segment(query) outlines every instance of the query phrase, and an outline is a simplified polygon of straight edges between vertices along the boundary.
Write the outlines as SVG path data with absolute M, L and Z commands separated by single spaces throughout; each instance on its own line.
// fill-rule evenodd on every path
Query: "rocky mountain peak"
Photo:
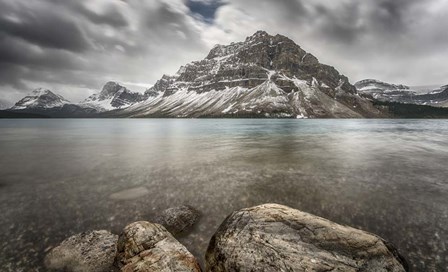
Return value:
M 382 114 L 371 103 L 360 98 L 355 87 L 333 67 L 320 63 L 316 57 L 304 50 L 292 40 L 282 35 L 271 35 L 263 31 L 259 31 L 241 42 L 235 42 L 228 45 L 215 45 L 205 59 L 192 62 L 181 67 L 174 76 L 164 76 L 146 92 L 147 99 L 144 103 L 131 107 L 127 110 L 134 116 L 161 116 L 184 117 L 217 116 L 235 115 L 242 116 L 277 117 L 348 117 L 377 116 Z
M 118 94 L 125 92 L 130 92 L 128 89 L 122 86 L 116 82 L 110 81 L 105 84 L 100 92 L 92 95 L 85 100 L 86 102 L 93 101 L 100 101 L 109 100 L 116 96 Z
M 318 59 L 301 49 L 299 45 L 295 44 L 292 40 L 284 36 L 278 34 L 273 36 L 264 31 L 258 31 L 254 34 L 246 38 L 244 42 L 232 43 L 229 45 L 215 45 L 206 58 L 206 60 L 216 60 L 229 59 L 232 61 L 243 63 L 255 64 L 267 69 L 271 69 L 282 68 L 281 63 L 291 62 L 294 63 L 300 63 L 303 61 L 318 63 Z
M 101 100 L 109 98 L 121 91 L 128 91 L 127 89 L 116 82 L 115 82 L 109 81 L 111 82 L 107 82 L 103 87 L 99 95 L 99 99 Z
M 258 31 L 253 34 L 253 35 L 248 37 L 247 39 L 254 39 L 260 37 L 270 36 L 266 31 L 262 30 L 258 30 Z
M 272 35 L 271 35 L 265 31 L 260 30 L 250 36 L 246 37 L 245 42 L 246 43 L 263 43 L 268 44 L 271 46 L 275 45 L 275 40 L 278 44 L 280 42 L 293 43 L 297 46 L 292 40 L 285 36 L 280 34 Z
M 207 85 L 209 87 L 210 83 L 230 81 L 237 83 L 230 85 L 238 85 L 238 81 L 245 81 L 245 87 L 254 87 L 267 79 L 270 71 L 276 71 L 269 78 L 277 79 L 279 74 L 290 78 L 295 77 L 301 80 L 304 80 L 311 84 L 314 78 L 329 87 L 334 89 L 343 85 L 345 91 L 355 94 L 357 92 L 355 87 L 349 83 L 346 77 L 339 74 L 337 70 L 330 66 L 320 64 L 317 58 L 304 50 L 292 40 L 282 35 L 278 35 L 273 36 L 263 31 L 258 31 L 253 35 L 246 38 L 244 42 L 231 43 L 230 45 L 215 45 L 205 59 L 187 64 L 178 75 L 176 81 L 181 82 L 193 82 L 193 85 L 201 89 L 200 85 Z M 217 90 L 221 90 L 225 88 L 226 84 L 213 84 Z M 284 86 L 290 91 L 293 86 Z M 281 82 L 275 82 L 281 84 Z
M 116 82 L 110 81 L 105 84 L 100 92 L 92 95 L 82 102 L 81 105 L 94 108 L 100 112 L 109 110 L 113 110 L 119 108 L 124 108 L 144 100 L 146 96 L 140 93 L 130 91 L 130 90 Z
M 66 99 L 61 96 L 56 94 L 49 90 L 44 88 L 37 88 L 15 104 L 11 109 L 16 110 L 20 110 L 34 108 L 46 108 L 61 107 L 65 104 L 70 103 Z

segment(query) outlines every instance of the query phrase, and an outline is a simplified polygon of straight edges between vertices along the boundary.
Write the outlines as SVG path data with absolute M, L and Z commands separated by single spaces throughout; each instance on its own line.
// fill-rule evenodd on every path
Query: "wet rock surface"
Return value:
M 114 271 L 113 265 L 116 252 L 116 245 L 118 236 L 104 230 L 97 231 L 85 232 L 70 237 L 65 240 L 58 246 L 51 250 L 45 258 L 45 265 L 48 270 L 53 271 L 80 272 L 86 271 L 93 272 L 97 272 Z
M 164 210 L 155 220 L 155 222 L 160 224 L 164 226 L 167 230 L 173 234 L 178 234 L 186 231 L 190 228 L 198 221 L 200 216 L 200 212 L 194 208 L 188 205 L 183 205 Z
M 210 241 L 206 254 L 206 271 L 351 271 L 396 272 L 409 271 L 406 261 L 391 244 L 376 235 L 350 227 L 337 224 L 328 220 L 278 204 L 265 204 L 234 212 L 226 218 Z M 175 271 L 201 271 L 198 261 L 163 225 L 139 220 L 126 226 L 119 237 L 105 230 L 86 232 L 69 237 L 57 247 L 51 250 L 45 259 L 46 268 L 51 271 L 121 271 L 126 272 Z M 199 212 L 190 206 L 180 206 L 164 210 L 160 217 L 179 232 L 193 225 L 199 216 Z
M 195 257 L 166 230 L 166 228 L 160 225 L 144 221 L 140 221 L 131 224 L 125 227 L 119 238 L 118 245 L 118 252 L 116 258 L 116 266 L 125 272 L 152 271 L 201 271 L 200 267 Z
M 284 206 L 275 204 L 267 204 L 241 210 L 233 213 L 226 219 L 212 238 L 206 254 L 207 271 L 367 271 L 392 271 L 396 272 L 407 271 L 407 266 L 405 261 L 392 246 L 377 236 L 351 227 L 339 225 L 325 219 Z

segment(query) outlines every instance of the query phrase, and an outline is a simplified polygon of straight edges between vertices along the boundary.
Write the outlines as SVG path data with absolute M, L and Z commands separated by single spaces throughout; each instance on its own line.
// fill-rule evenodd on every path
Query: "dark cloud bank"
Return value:
M 355 81 L 365 78 L 376 78 L 387 81 L 412 85 L 448 84 L 448 37 L 445 29 L 448 24 L 448 2 L 444 0 L 368 0 L 364 1 L 350 0 L 327 1 L 323 0 L 153 0 L 2 0 L 0 4 L 0 84 L 1 100 L 12 102 L 36 87 L 48 87 L 70 99 L 77 100 L 85 97 L 101 87 L 108 80 L 120 81 L 132 89 L 141 90 L 153 83 L 164 73 L 175 73 L 179 66 L 190 61 L 203 58 L 214 44 L 243 40 L 247 36 L 260 29 L 289 36 L 305 49 L 315 54 L 321 61 L 332 65 Z

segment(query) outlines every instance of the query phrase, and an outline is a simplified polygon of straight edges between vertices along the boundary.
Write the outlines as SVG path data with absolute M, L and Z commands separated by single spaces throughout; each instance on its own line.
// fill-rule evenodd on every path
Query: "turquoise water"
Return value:
M 416 271 L 448 271 L 447 237 L 448 233 L 448 120 L 288 120 L 242 119 L 48 119 L 44 120 L 0 120 L 0 210 L 2 217 L 0 224 L 0 271 L 43 271 L 42 258 L 49 249 L 71 234 L 93 229 L 106 229 L 118 233 L 128 223 L 138 220 L 151 220 L 163 209 L 187 203 L 201 211 L 202 217 L 193 230 L 179 238 L 197 257 L 203 257 L 210 237 L 227 215 L 234 210 L 267 202 L 280 203 L 378 234 L 395 244 Z

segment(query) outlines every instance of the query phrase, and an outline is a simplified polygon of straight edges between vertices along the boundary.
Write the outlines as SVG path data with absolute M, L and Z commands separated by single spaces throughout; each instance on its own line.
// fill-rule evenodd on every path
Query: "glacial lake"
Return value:
M 203 214 L 194 229 L 178 238 L 202 261 L 209 239 L 226 216 L 237 209 L 270 202 L 283 204 L 345 224 L 375 233 L 392 242 L 407 259 L 415 271 L 448 271 L 448 120 L 289 120 L 247 119 L 78 119 L 12 120 L 2 119 L 0 123 L 0 271 L 44 271 L 42 261 L 46 251 L 71 235 L 88 230 L 105 229 L 118 234 L 126 224 L 139 220 L 151 220 L 166 208 L 189 203 Z

